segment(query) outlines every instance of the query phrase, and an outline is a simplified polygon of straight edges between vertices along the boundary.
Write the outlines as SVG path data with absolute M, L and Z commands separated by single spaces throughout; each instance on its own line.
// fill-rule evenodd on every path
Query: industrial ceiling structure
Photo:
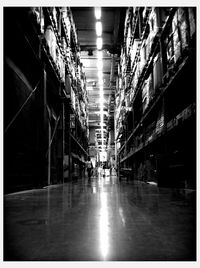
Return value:
M 95 130 L 96 134 L 97 146 L 99 145 L 99 149 L 102 150 L 106 145 L 106 132 L 114 128 L 114 102 L 116 83 L 117 68 L 121 51 L 121 46 L 123 43 L 123 34 L 126 9 L 125 7 L 103 7 L 99 8 L 89 7 L 72 7 L 71 9 L 78 36 L 78 39 L 81 51 L 81 61 L 83 64 L 86 76 L 86 83 L 88 95 L 89 131 Z M 99 80 L 98 57 L 100 51 L 102 59 L 102 85 Z M 99 35 L 102 40 L 102 47 L 97 48 L 97 39 Z M 100 10 L 100 14 L 96 16 L 95 9 Z M 97 25 L 97 23 L 101 24 L 99 30 Z M 102 99 L 101 96 L 101 88 L 102 90 Z M 90 142 L 90 146 L 94 144 Z

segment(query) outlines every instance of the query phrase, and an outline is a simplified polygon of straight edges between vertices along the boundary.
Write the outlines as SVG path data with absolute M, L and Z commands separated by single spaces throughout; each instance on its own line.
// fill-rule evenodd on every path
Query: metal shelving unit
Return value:
M 39 89 L 33 91 L 31 101 L 27 101 L 26 108 L 28 114 L 32 114 L 34 127 L 32 131 L 32 141 L 26 140 L 27 146 L 32 146 L 34 151 L 30 157 L 24 148 L 23 154 L 34 159 L 31 163 L 26 162 L 29 167 L 30 179 L 24 181 L 19 177 L 13 179 L 13 175 L 7 169 L 8 187 L 7 192 L 18 187 L 31 187 L 57 183 L 61 183 L 73 178 L 73 173 L 65 170 L 73 171 L 75 164 L 79 171 L 83 166 L 88 155 L 87 152 L 88 145 L 87 126 L 79 113 L 83 113 L 87 115 L 87 105 L 81 105 L 81 102 L 87 101 L 86 94 L 84 86 L 80 85 L 78 90 L 74 81 L 84 79 L 84 74 L 82 69 L 77 67 L 80 65 L 80 58 L 78 54 L 79 49 L 75 27 L 70 9 L 47 7 L 26 8 L 20 7 L 17 14 L 13 7 L 6 10 L 6 19 L 7 25 L 16 25 L 14 37 L 16 34 L 18 42 L 17 46 L 12 47 L 10 40 L 12 35 L 6 35 L 5 42 L 7 48 L 5 53 L 6 57 L 11 58 L 17 68 L 22 70 L 22 76 L 26 82 L 26 77 L 33 79 L 38 74 L 37 82 L 40 77 Z M 68 31 L 63 15 L 63 11 L 68 18 L 71 24 L 71 32 Z M 17 120 L 13 124 L 14 128 L 23 136 L 23 132 Z M 75 129 L 70 128 L 70 114 L 75 116 Z M 74 90 L 75 103 L 80 106 L 76 109 L 72 104 L 72 90 Z M 10 139 L 14 139 L 11 134 L 10 129 L 7 129 L 7 145 Z M 16 157 L 20 154 L 19 149 L 11 149 Z M 11 83 L 6 75 L 6 85 Z M 15 95 L 15 86 L 13 85 L 11 89 Z M 33 103 L 33 108 L 29 107 L 29 102 Z M 19 115 L 25 117 L 24 111 Z M 33 173 L 34 168 L 30 165 L 35 165 L 35 170 Z M 24 92 L 29 89 L 23 88 Z M 70 34 L 72 38 L 70 41 Z
M 168 36 L 175 21 L 175 16 L 179 16 L 180 21 L 184 20 L 188 22 L 187 17 L 190 12 L 196 12 L 187 8 L 171 8 L 167 10 L 163 8 L 152 8 L 147 15 L 146 23 L 139 27 L 144 30 L 141 33 L 141 37 L 131 69 L 128 84 L 129 89 L 125 94 L 130 94 L 134 90 L 134 96 L 129 104 L 130 111 L 123 114 L 122 108 L 116 123 L 121 121 L 121 127 L 118 131 L 116 138 L 118 145 L 117 156 L 118 154 L 119 173 L 125 170 L 131 170 L 131 178 L 138 179 L 138 170 L 142 167 L 144 171 L 143 180 L 150 180 L 144 173 L 148 173 L 146 166 L 147 161 L 152 162 L 154 157 L 154 169 L 156 173 L 152 179 L 156 181 L 159 185 L 173 185 L 173 182 L 165 176 L 161 167 L 165 165 L 166 174 L 170 173 L 168 165 L 173 157 L 173 150 L 180 152 L 180 157 L 178 161 L 186 161 L 187 157 L 187 152 L 191 152 L 190 148 L 184 149 L 184 144 L 177 142 L 180 129 L 184 129 L 187 125 L 192 123 L 195 117 L 195 86 L 193 81 L 193 93 L 188 93 L 189 98 L 192 101 L 187 100 L 187 93 L 183 93 L 183 99 L 180 98 L 181 90 L 176 88 L 183 87 L 184 92 L 186 92 L 186 87 L 184 83 L 185 70 L 189 70 L 192 65 L 195 71 L 195 46 L 195 42 L 188 39 L 186 45 L 180 32 L 179 36 L 181 49 L 180 56 L 168 70 L 167 66 L 166 45 L 165 40 Z M 134 89 L 132 84 L 137 67 L 140 63 L 140 55 L 142 47 L 142 43 L 147 45 L 148 33 L 148 28 L 149 18 L 154 19 L 158 25 L 151 41 L 151 45 L 149 53 L 145 63 L 140 71 L 139 77 Z M 143 101 L 142 96 L 145 83 L 151 77 L 153 94 L 149 100 L 145 109 L 143 107 Z M 181 179 L 177 183 L 176 187 L 181 187 L 185 183 L 191 187 L 195 187 L 194 178 L 190 180 L 189 176 Z M 179 102 L 178 108 L 175 106 L 167 106 L 165 102 L 169 103 L 173 95 Z M 189 166 L 193 165 L 189 159 L 187 163 L 179 165 L 189 172 Z M 162 69 L 159 78 L 156 71 L 158 59 Z M 167 157 L 168 162 L 157 165 L 162 157 Z M 133 23 L 136 15 L 140 14 L 140 7 L 134 16 L 132 13 Z M 122 88 L 118 92 L 118 96 L 127 88 Z M 126 107 L 124 103 L 119 103 L 118 107 Z M 132 33 L 132 41 L 135 37 L 135 30 Z M 157 87 L 155 87 L 157 81 L 160 81 Z M 130 51 L 130 47 L 123 50 Z M 158 22 L 160 17 L 163 22 Z M 192 39 L 195 39 L 195 34 L 193 34 Z M 174 54 L 176 48 L 174 42 Z M 194 72 L 192 76 L 195 82 Z M 173 134 L 176 128 L 177 134 Z M 184 134 L 182 139 L 187 138 Z M 128 24 L 131 24 L 129 17 Z M 133 42 L 129 42 L 131 47 Z M 194 129 L 194 124 L 190 126 Z M 141 22 L 141 18 L 137 23 Z M 189 26 L 185 28 L 188 30 Z

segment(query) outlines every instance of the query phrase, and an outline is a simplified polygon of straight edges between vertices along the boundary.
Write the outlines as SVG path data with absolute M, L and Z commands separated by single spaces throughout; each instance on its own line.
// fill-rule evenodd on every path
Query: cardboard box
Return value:
M 147 85 L 149 89 L 149 102 L 152 98 L 153 99 L 155 93 L 153 85 L 153 76 L 152 72 L 149 76 L 149 78 L 147 80 Z
M 164 126 L 164 115 L 162 112 L 158 117 L 156 124 L 156 133 L 160 133 L 162 130 Z
M 189 8 L 188 9 L 188 13 L 190 25 L 189 24 L 190 30 L 190 36 L 191 38 L 194 34 L 196 30 L 196 21 L 195 12 L 195 8 L 191 7 Z
M 176 11 L 173 18 L 172 23 L 172 31 L 175 32 L 177 30 L 178 26 L 178 11 Z
M 154 58 L 153 75 L 153 83 L 154 91 L 156 91 L 160 86 L 162 82 L 163 71 L 161 59 L 160 53 L 159 52 L 155 58 Z
M 166 43 L 167 42 L 166 46 L 167 60 L 167 64 L 169 68 L 174 62 L 174 50 L 173 39 L 173 35 L 172 35 L 167 39 Z
M 146 63 L 146 46 L 144 42 L 142 46 L 141 45 L 140 54 L 140 71 L 141 73 Z
M 168 9 L 164 7 L 154 7 L 149 17 L 149 21 L 150 31 L 155 36 L 157 33 L 162 27 L 165 22 L 168 15 L 167 11 Z
M 150 98 L 149 91 L 149 86 L 148 81 L 147 79 L 144 83 L 142 91 L 142 103 L 143 113 L 144 113 L 149 104 L 150 99 L 149 96 Z
M 174 62 L 176 63 L 179 59 L 181 56 L 181 42 L 178 42 L 174 48 Z
M 189 43 L 189 28 L 186 22 L 187 21 L 183 21 L 180 25 L 180 32 L 181 42 L 182 48 L 183 50 L 188 47 Z
M 135 39 L 133 44 L 131 48 L 130 49 L 131 64 L 132 65 L 135 59 L 136 54 L 138 49 L 138 47 L 140 43 L 140 39 Z

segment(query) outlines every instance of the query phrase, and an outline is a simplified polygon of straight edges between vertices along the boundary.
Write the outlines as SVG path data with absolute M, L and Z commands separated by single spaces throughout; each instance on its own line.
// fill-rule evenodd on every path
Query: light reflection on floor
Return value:
M 149 261 L 194 260 L 195 252 L 195 205 L 188 199 L 181 199 L 174 190 L 160 188 L 155 185 L 134 182 L 121 181 L 114 175 L 108 174 L 104 177 L 102 173 L 88 181 L 87 177 L 61 185 L 48 187 L 42 190 L 5 196 L 5 230 L 7 245 L 7 256 L 8 260 L 82 261 Z
M 100 230 L 100 250 L 103 258 L 105 261 L 108 254 L 109 248 L 109 227 L 108 229 L 109 223 L 108 214 L 107 197 L 107 193 L 103 192 L 101 192 L 101 201 L 100 216 L 100 220 L 99 224 Z

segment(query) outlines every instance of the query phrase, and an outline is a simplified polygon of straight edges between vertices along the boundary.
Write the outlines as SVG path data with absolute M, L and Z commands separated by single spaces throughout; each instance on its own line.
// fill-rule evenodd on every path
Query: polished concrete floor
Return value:
M 155 185 L 123 180 L 119 182 L 115 175 L 93 177 L 90 182 L 86 178 L 60 185 L 51 186 L 41 189 L 6 195 L 4 199 L 4 260 L 17 261 L 194 261 L 196 254 L 196 221 L 195 194 L 191 193 L 184 194 L 172 189 L 160 188 Z

